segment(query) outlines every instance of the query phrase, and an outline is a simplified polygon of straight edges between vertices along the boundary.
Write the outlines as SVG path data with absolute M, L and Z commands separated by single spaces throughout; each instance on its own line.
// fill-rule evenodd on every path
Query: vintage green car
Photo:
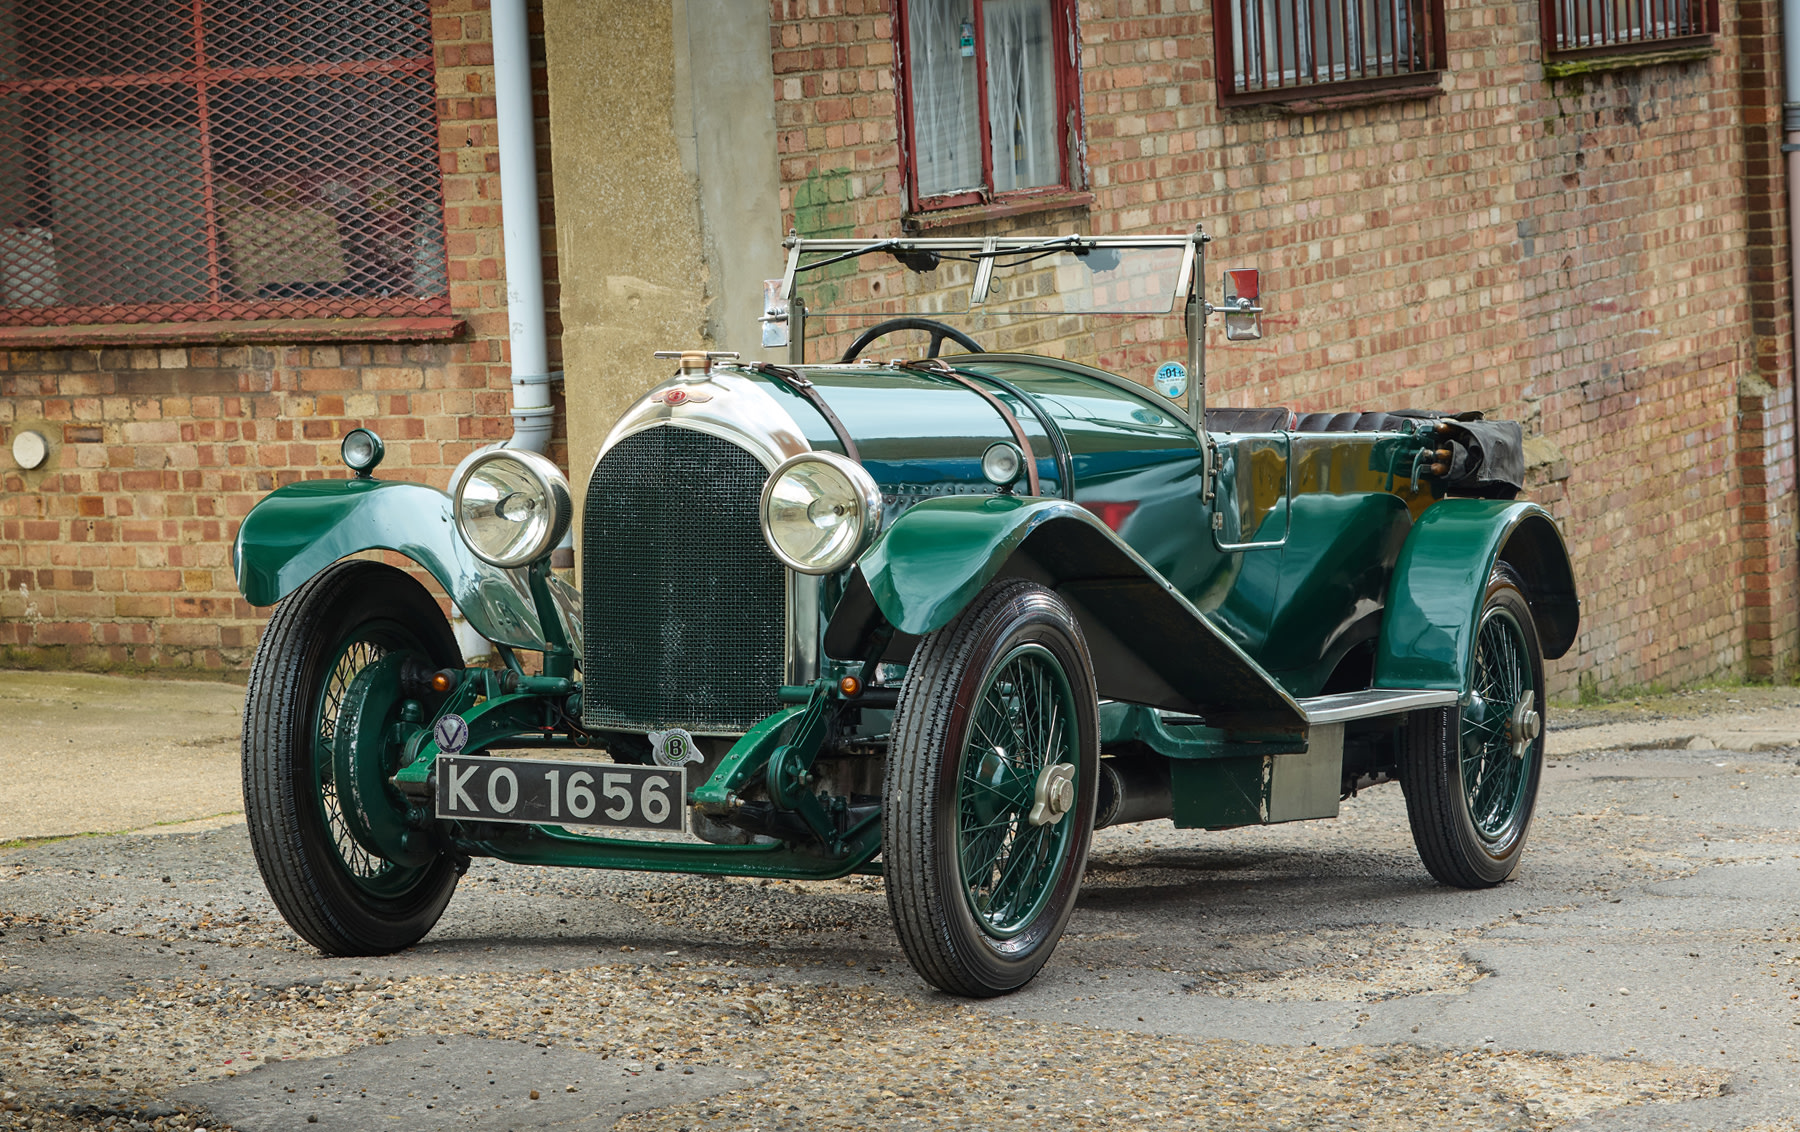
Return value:
M 243 595 L 274 610 L 250 676 L 242 757 L 250 838 L 274 902 L 299 935 L 333 956 L 405 949 L 432 929 L 472 857 L 545 865 L 817 879 L 881 873 L 897 933 L 919 975 L 949 992 L 983 997 L 1019 988 L 1047 962 L 1072 911 L 1096 828 L 1157 818 L 1208 829 L 1332 816 L 1359 787 L 1399 780 L 1423 864 L 1441 882 L 1469 888 L 1499 884 L 1518 867 L 1542 773 L 1544 658 L 1562 656 L 1576 636 L 1580 608 L 1562 536 L 1545 510 L 1522 500 L 1519 426 L 1427 411 L 1296 415 L 1283 408 L 1206 409 L 1203 356 L 1209 315 L 1223 314 L 1228 340 L 1260 335 L 1256 272 L 1227 272 L 1223 305 L 1205 299 L 1205 235 L 790 241 L 786 276 L 769 288 L 768 334 L 790 348 L 786 366 L 697 351 L 670 355 L 679 371 L 633 406 L 608 434 L 580 498 L 580 593 L 551 570 L 579 502 L 553 463 L 503 446 L 465 460 L 451 491 L 373 478 L 381 441 L 360 429 L 343 442 L 350 478 L 293 483 L 263 499 L 242 524 L 233 557 Z M 1059 344 L 1089 316 L 1162 316 L 1185 352 L 1135 380 L 1044 353 L 991 353 L 924 310 Z M 829 330 L 832 305 L 852 316 L 903 315 L 868 327 L 838 363 L 804 364 L 809 317 Z M 363 552 L 398 551 L 432 576 L 496 657 L 469 665 L 435 596 L 414 577 Z M 931 334 L 930 357 L 884 361 L 857 357 L 872 339 L 903 327 Z M 1113 319 L 1113 357 L 1134 350 Z M 946 337 L 972 352 L 939 358 Z

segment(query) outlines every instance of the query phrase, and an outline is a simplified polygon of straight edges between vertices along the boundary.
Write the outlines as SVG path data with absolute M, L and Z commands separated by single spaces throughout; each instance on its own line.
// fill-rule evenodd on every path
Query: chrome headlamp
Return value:
M 828 574 L 847 566 L 866 548 L 880 526 L 881 496 L 878 485 L 861 465 L 835 453 L 820 450 L 794 456 L 777 467 L 764 486 L 761 507 L 761 529 L 773 553 L 788 567 L 806 574 Z
M 571 494 L 565 477 L 551 461 L 536 453 L 522 450 L 494 449 L 470 460 L 452 487 L 453 511 L 458 532 L 477 558 L 503 569 L 524 566 L 550 553 L 566 532 L 572 516 Z

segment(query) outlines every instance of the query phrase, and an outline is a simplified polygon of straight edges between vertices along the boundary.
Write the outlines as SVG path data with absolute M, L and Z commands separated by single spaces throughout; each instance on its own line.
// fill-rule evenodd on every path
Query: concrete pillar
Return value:
M 655 349 L 735 349 L 759 357 L 760 281 L 782 270 L 768 7 L 734 0 L 671 0 L 666 4 L 627 3 L 622 0 L 545 0 L 545 32 L 557 220 L 571 480 L 580 494 L 606 432 L 630 402 L 671 373 L 669 363 L 652 360 Z

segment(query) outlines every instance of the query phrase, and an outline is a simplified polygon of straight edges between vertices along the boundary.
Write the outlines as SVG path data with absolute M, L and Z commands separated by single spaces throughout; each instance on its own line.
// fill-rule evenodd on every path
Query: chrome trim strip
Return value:
M 1455 690 L 1441 690 L 1373 689 L 1362 691 L 1299 699 L 1298 703 L 1305 715 L 1309 725 L 1316 726 L 1455 705 L 1460 697 Z

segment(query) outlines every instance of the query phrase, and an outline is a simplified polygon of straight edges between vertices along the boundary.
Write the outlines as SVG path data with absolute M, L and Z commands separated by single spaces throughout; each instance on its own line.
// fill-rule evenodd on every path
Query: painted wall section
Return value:
M 761 348 L 761 281 L 779 276 L 785 261 L 778 186 L 773 69 L 768 44 L 771 26 L 765 9 L 742 0 L 674 0 L 675 127 L 685 167 L 698 183 L 705 257 L 710 265 L 706 332 L 715 349 L 738 351 L 747 357 L 786 360 L 786 348 Z
M 593 4 L 575 0 L 546 0 L 545 13 L 551 144 L 555 153 L 564 361 L 572 484 L 581 492 L 607 430 L 635 398 L 673 372 L 671 363 L 653 359 L 654 350 L 706 347 L 707 273 L 700 235 L 698 192 L 675 136 L 674 18 L 671 4 Z

